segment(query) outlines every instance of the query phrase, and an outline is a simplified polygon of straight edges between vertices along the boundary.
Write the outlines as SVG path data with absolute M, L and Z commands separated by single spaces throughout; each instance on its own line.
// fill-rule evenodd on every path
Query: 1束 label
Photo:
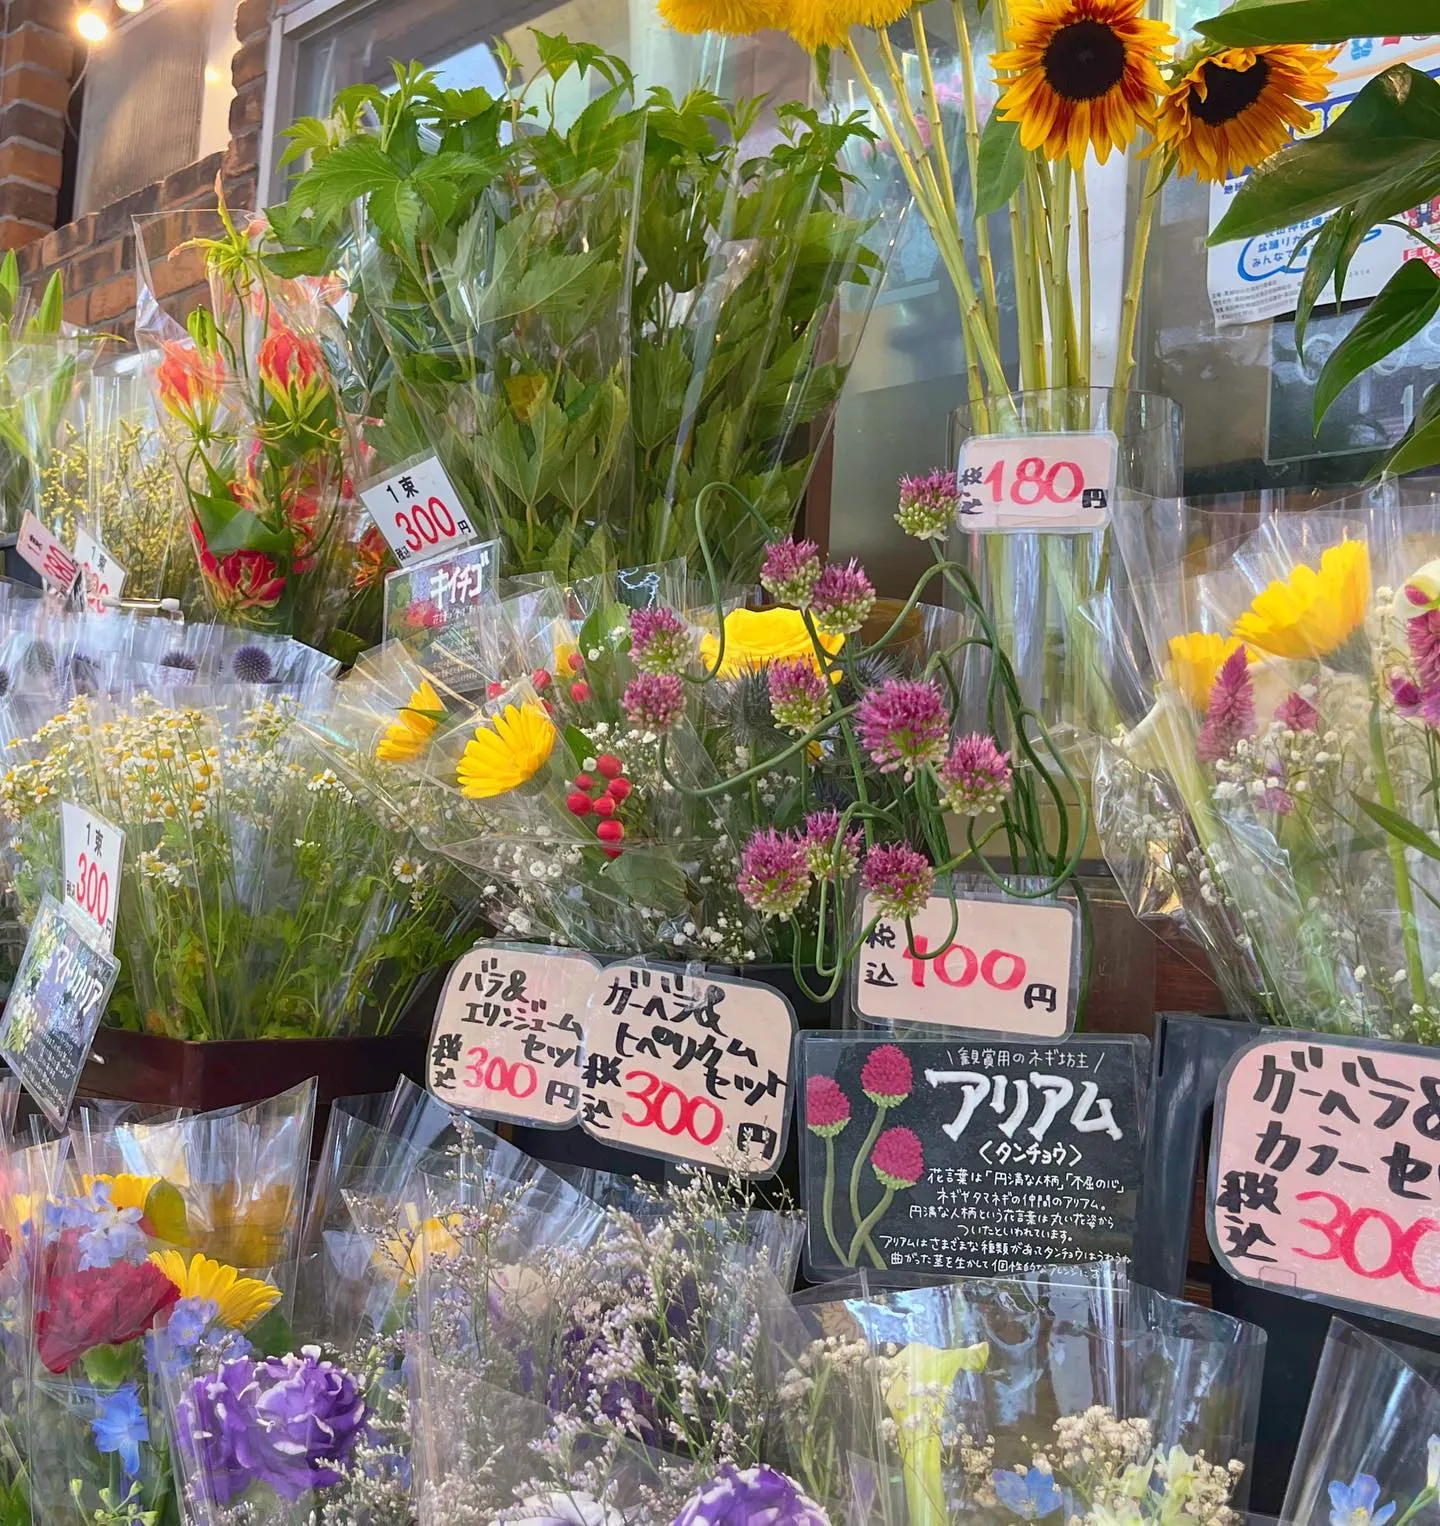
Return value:
M 957 467 L 958 492 L 957 528 L 966 532 L 1035 532 L 1084 533 L 1103 528 L 1108 523 L 1114 498 L 1118 461 L 1118 439 L 1110 431 L 1037 433 L 1011 436 L 974 436 L 963 443 Z
M 473 542 L 478 532 L 436 457 L 430 456 L 405 467 L 363 490 L 360 496 L 402 567 Z
M 62 851 L 64 863 L 64 904 L 81 915 L 97 931 L 106 953 L 113 950 L 124 844 L 124 831 L 72 801 L 61 801 Z
M 83 594 L 87 611 L 97 614 L 110 613 L 122 594 L 127 572 L 99 541 L 86 530 L 79 529 L 75 538 L 75 556 L 83 581 Z

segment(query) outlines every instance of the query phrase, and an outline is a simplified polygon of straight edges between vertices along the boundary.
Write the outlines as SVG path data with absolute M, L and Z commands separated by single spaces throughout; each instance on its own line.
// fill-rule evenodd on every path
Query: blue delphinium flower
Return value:
M 137 1208 L 122 1211 L 108 1210 L 79 1239 L 80 1257 L 79 1270 L 107 1268 L 122 1260 L 143 1260 L 149 1242 L 139 1223 L 142 1214 Z
M 1062 1508 L 1063 1498 L 1050 1472 L 1036 1466 L 1026 1469 L 996 1470 L 993 1475 L 993 1485 L 997 1499 L 1009 1510 L 1027 1520 L 1039 1520 Z
M 1396 1504 L 1388 1502 L 1376 1510 L 1381 1490 L 1376 1478 L 1367 1474 L 1357 1474 L 1349 1485 L 1336 1481 L 1331 1482 L 1328 1490 L 1331 1503 L 1330 1526 L 1385 1526 L 1396 1513 Z
M 118 1453 L 125 1473 L 129 1477 L 136 1477 L 140 1467 L 139 1444 L 149 1442 L 148 1419 L 134 1383 L 127 1383 L 114 1390 L 95 1394 L 95 1412 L 91 1426 L 97 1450 L 103 1454 Z

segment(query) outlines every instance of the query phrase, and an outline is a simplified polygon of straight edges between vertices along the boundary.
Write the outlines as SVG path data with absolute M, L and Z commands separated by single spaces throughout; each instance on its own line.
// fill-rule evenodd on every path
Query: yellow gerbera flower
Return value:
M 118 1211 L 134 1209 L 144 1210 L 149 1193 L 163 1179 L 155 1175 L 120 1174 L 86 1174 L 81 1177 L 84 1191 L 87 1195 L 98 1185 L 106 1185 L 109 1190 L 108 1199 L 111 1207 Z
M 1067 155 L 1077 170 L 1083 167 L 1089 148 L 1103 164 L 1112 149 L 1126 149 L 1140 125 L 1154 122 L 1156 99 L 1165 87 L 1156 65 L 1161 51 L 1176 41 L 1168 26 L 1144 18 L 1146 0 L 1015 0 L 1007 33 L 1008 49 L 993 55 L 992 62 L 1004 87 L 996 107 L 1004 120 L 1019 122 L 1022 146 L 1055 161 Z
M 820 664 L 802 615 L 798 610 L 778 607 L 763 610 L 737 609 L 727 615 L 724 622 L 725 640 L 723 663 L 717 676 L 725 680 L 785 659 L 806 658 L 820 672 Z M 713 667 L 720 648 L 718 636 L 706 632 L 700 642 L 700 655 L 707 672 Z M 843 648 L 845 637 L 820 635 L 822 650 L 833 656 Z
M 400 709 L 374 750 L 378 760 L 389 762 L 411 762 L 422 756 L 445 713 L 445 708 L 433 686 L 427 678 L 412 692 L 408 704 Z
M 1193 632 L 1170 638 L 1167 676 L 1172 686 L 1177 689 L 1196 710 L 1205 711 L 1216 677 L 1225 662 L 1243 643 L 1236 637 L 1207 632 Z M 1247 655 L 1247 661 L 1254 661 L 1252 652 Z
M 1336 74 L 1329 66 L 1339 48 L 1280 45 L 1270 47 L 1228 49 L 1196 59 L 1161 99 L 1155 127 L 1155 147 L 1175 150 L 1179 174 L 1219 183 L 1251 166 L 1258 166 L 1285 145 L 1293 130 L 1308 129 L 1314 118 L 1314 104 L 1323 101 Z
M 385 1241 L 377 1253 L 405 1280 L 410 1281 L 417 1276 L 427 1257 L 451 1258 L 458 1254 L 462 1247 L 454 1232 L 461 1224 L 461 1215 L 449 1215 L 445 1221 L 432 1217 L 421 1220 L 414 1205 L 406 1204 L 405 1211 L 408 1233 Z
M 1328 548 L 1321 557 L 1318 571 L 1306 565 L 1297 566 L 1285 581 L 1273 581 L 1254 598 L 1249 609 L 1235 622 L 1234 635 L 1258 650 L 1285 659 L 1302 660 L 1327 656 L 1341 646 L 1363 622 L 1372 589 L 1368 545 L 1357 539 Z
M 218 1320 L 229 1328 L 242 1329 L 251 1325 L 275 1305 L 281 1297 L 280 1289 L 265 1281 L 241 1276 L 236 1268 L 196 1253 L 187 1261 L 182 1253 L 171 1250 L 151 1254 L 149 1258 L 177 1288 L 182 1298 L 213 1301 L 218 1307 Z
M 776 6 L 761 0 L 659 0 L 658 9 L 660 16 L 676 31 L 687 34 L 696 34 L 710 31 L 729 36 L 739 36 L 777 25 Z
M 486 799 L 502 795 L 531 779 L 547 760 L 555 744 L 556 729 L 543 707 L 533 701 L 521 705 L 507 704 L 502 712 L 477 728 L 457 767 L 457 782 L 463 795 L 473 799 Z

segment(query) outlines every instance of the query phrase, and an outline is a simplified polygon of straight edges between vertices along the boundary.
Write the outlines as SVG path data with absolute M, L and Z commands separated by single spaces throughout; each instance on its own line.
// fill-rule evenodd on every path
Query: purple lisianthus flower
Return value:
M 860 630 L 873 607 L 876 597 L 874 587 L 856 560 L 852 559 L 845 567 L 833 564 L 826 567 L 815 586 L 811 601 L 811 607 L 817 629 L 824 635 L 845 636 Z
M 861 741 L 872 759 L 885 774 L 903 769 L 907 780 L 924 764 L 938 764 L 944 758 L 949 728 L 949 716 L 939 687 L 928 680 L 891 679 L 864 694 L 858 710 L 857 723 Z
M 801 905 L 809 891 L 811 879 L 804 840 L 790 833 L 781 833 L 772 828 L 754 831 L 742 854 L 736 887 L 747 904 L 767 917 L 788 917 Z
M 765 1464 L 741 1470 L 728 1463 L 684 1505 L 670 1526 L 829 1526 L 828 1518 L 821 1506 L 804 1494 L 794 1480 Z
M 110 1392 L 97 1392 L 95 1396 L 95 1412 L 91 1422 L 91 1429 L 97 1451 L 103 1454 L 119 1454 L 126 1477 L 136 1477 L 140 1468 L 140 1445 L 149 1441 L 148 1418 L 139 1398 L 137 1386 L 133 1383 L 127 1383 Z
M 780 603 L 802 609 L 809 607 L 813 593 L 822 575 L 818 546 L 812 541 L 782 541 L 773 543 L 768 547 L 759 578 L 762 587 Z
M 526 1526 L 622 1526 L 625 1518 L 620 1512 L 598 1500 L 591 1494 L 582 1490 L 556 1491 L 528 1497 L 496 1516 L 496 1523 L 522 1523 Z
M 676 673 L 684 666 L 690 655 L 691 639 L 688 628 L 675 611 L 669 608 L 630 610 L 629 617 L 632 661 L 641 672 L 655 674 Z

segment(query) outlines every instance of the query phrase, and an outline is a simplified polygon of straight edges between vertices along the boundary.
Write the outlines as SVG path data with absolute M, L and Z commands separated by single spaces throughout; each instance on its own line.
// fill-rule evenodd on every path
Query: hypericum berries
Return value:
M 596 830 L 598 838 L 604 843 L 612 844 L 620 842 L 625 837 L 625 829 L 622 823 L 612 820 L 603 820 L 597 826 Z
M 584 680 L 577 680 L 571 685 L 570 696 L 573 703 L 582 704 L 589 700 L 591 696 L 590 686 Z
M 607 780 L 613 780 L 619 777 L 624 771 L 624 766 L 621 760 L 613 754 L 606 753 L 599 756 L 596 761 L 596 771 Z
M 608 858 L 615 859 L 623 850 L 619 845 L 626 836 L 625 826 L 617 817 L 617 812 L 633 792 L 632 782 L 623 775 L 623 762 L 612 754 L 604 754 L 594 760 L 593 771 L 582 770 L 573 777 L 566 807 L 578 819 L 594 819 L 596 836 Z

